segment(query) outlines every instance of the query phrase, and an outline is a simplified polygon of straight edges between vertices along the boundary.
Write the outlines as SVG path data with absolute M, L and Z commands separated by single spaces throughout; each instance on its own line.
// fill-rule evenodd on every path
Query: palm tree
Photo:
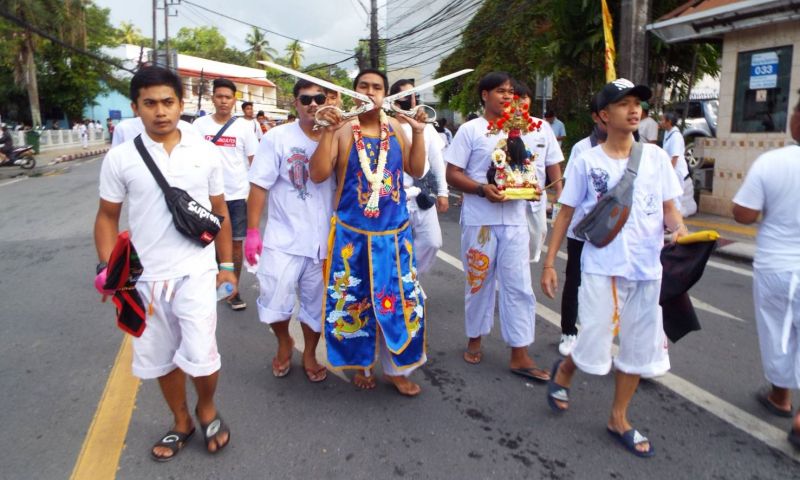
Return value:
M 119 26 L 116 32 L 116 36 L 118 41 L 124 44 L 140 45 L 145 40 L 142 36 L 140 29 L 129 22 L 122 21 Z
M 278 52 L 274 49 L 270 47 L 269 42 L 265 37 L 261 30 L 256 27 L 253 27 L 251 32 L 247 34 L 245 41 L 249 47 L 247 51 L 251 64 L 256 66 L 258 60 L 264 60 L 273 61 Z
M 303 58 L 303 53 L 304 49 L 298 40 L 295 40 L 289 43 L 285 49 L 287 53 L 287 60 L 290 67 L 296 70 L 299 69 Z

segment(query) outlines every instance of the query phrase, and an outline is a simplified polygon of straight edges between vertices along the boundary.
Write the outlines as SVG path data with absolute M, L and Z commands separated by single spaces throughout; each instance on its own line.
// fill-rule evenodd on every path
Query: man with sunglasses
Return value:
M 445 213 L 449 208 L 447 183 L 444 172 L 444 163 L 442 153 L 445 145 L 435 128 L 431 125 L 426 125 L 424 132 L 426 159 L 423 178 L 417 181 L 407 173 L 403 173 L 403 183 L 406 194 L 406 202 L 413 234 L 416 259 L 417 273 L 421 277 L 431 268 L 435 261 L 437 251 L 442 247 L 442 235 L 437 212 Z M 415 87 L 412 79 L 400 79 L 391 86 L 389 93 L 393 95 Z M 418 95 L 414 93 L 395 102 L 400 109 L 408 111 L 418 105 Z M 395 116 L 407 136 L 412 136 L 412 130 L 403 114 Z
M 419 178 L 425 166 L 424 112 L 418 111 L 414 119 L 407 119 L 413 133 L 409 141 L 397 120 L 387 117 L 381 107 L 388 92 L 388 81 L 384 72 L 368 68 L 358 73 L 352 87 L 357 93 L 370 99 L 372 106 L 370 110 L 348 120 L 342 118 L 340 111 L 326 108 L 319 116 L 330 125 L 324 127 L 318 148 L 311 159 L 310 177 L 315 182 L 325 182 L 335 171 L 338 185 L 334 201 L 334 213 L 325 280 L 327 284 L 322 314 L 329 363 L 338 368 L 359 369 L 352 382 L 360 389 L 374 389 L 376 385 L 373 368 L 379 356 L 385 376 L 402 395 L 413 396 L 420 394 L 421 387 L 407 378 L 415 369 L 425 363 L 425 317 L 424 299 L 417 277 L 409 218 L 402 181 L 404 171 Z
M 321 331 L 321 298 L 324 292 L 322 269 L 327 253 L 327 241 L 332 210 L 333 179 L 318 183 L 309 181 L 309 159 L 317 147 L 321 132 L 313 130 L 315 113 L 328 99 L 320 86 L 303 79 L 297 81 L 293 88 L 294 104 L 299 121 L 281 125 L 271 129 L 264 135 L 249 171 L 250 191 L 248 202 L 248 225 L 245 252 L 247 261 L 252 265 L 258 264 L 257 276 L 260 284 L 260 295 L 257 301 L 259 319 L 270 326 L 277 337 L 278 351 L 272 362 L 272 372 L 275 377 L 283 377 L 290 372 L 293 341 L 289 333 L 289 321 L 296 302 L 300 305 L 298 316 L 304 336 L 303 365 L 307 378 L 312 382 L 322 382 L 327 376 L 326 368 L 318 363 L 315 354 Z M 267 224 L 262 241 L 259 224 L 268 192 L 269 202 Z
M 234 273 L 238 279 L 241 273 L 243 244 L 246 235 L 247 221 L 246 204 L 249 188 L 247 174 L 248 168 L 258 145 L 252 123 L 240 117 L 233 117 L 236 100 L 236 85 L 230 80 L 223 77 L 213 80 L 212 101 L 215 107 L 215 113 L 198 118 L 193 124 L 202 136 L 215 144 L 224 157 L 223 168 L 225 188 L 225 197 L 228 207 L 233 236 L 233 253 Z M 246 309 L 246 302 L 237 294 L 227 300 L 230 308 L 237 311 Z

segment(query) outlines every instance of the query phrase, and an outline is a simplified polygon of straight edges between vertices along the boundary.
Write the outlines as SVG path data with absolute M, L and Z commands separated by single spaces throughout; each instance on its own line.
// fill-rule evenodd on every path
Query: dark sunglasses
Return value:
M 315 95 L 299 95 L 298 98 L 301 104 L 305 106 L 309 106 L 313 100 L 317 105 L 322 105 L 326 102 L 327 98 L 325 94 L 317 94 Z

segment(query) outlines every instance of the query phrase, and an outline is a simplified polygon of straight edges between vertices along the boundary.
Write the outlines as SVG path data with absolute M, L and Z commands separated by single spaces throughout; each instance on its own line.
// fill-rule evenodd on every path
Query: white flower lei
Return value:
M 360 167 L 369 185 L 371 190 L 369 199 L 363 213 L 366 217 L 373 218 L 378 217 L 380 213 L 378 205 L 380 191 L 383 186 L 383 173 L 385 168 L 389 146 L 388 133 L 388 119 L 386 114 L 382 109 L 379 111 L 380 131 L 380 143 L 378 159 L 375 172 L 371 170 L 370 161 L 367 155 L 360 124 L 357 116 L 351 121 L 353 136 L 358 154 Z

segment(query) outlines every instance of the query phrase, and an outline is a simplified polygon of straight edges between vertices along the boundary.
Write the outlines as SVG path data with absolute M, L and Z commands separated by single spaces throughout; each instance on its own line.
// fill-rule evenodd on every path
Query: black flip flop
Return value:
M 191 428 L 193 429 L 187 433 L 170 430 L 150 449 L 151 457 L 154 461 L 161 462 L 165 462 L 170 461 L 175 458 L 195 432 L 195 428 Z M 157 447 L 164 447 L 169 448 L 172 453 L 170 456 L 160 456 L 155 454 L 153 450 Z
M 551 373 L 551 378 L 548 382 L 547 387 L 547 402 L 551 409 L 556 413 L 564 413 L 568 408 L 561 408 L 555 401 L 560 401 L 569 404 L 569 388 L 560 385 L 555 382 L 556 375 L 559 367 L 563 360 L 559 359 L 553 365 Z
M 513 368 L 509 370 L 513 373 L 522 376 L 541 383 L 546 383 L 551 379 L 548 377 L 544 377 L 548 375 L 548 373 L 546 370 L 536 367 L 529 367 L 527 368 Z M 534 373 L 543 373 L 545 376 L 538 376 Z
M 231 435 L 230 430 L 226 423 L 225 423 L 222 418 L 218 411 L 215 417 L 209 424 L 200 423 L 207 451 L 211 454 L 215 454 L 219 452 L 230 443 Z M 219 433 L 228 433 L 228 439 L 224 444 L 220 445 L 218 444 L 217 449 L 213 452 L 208 450 L 208 446 L 213 438 L 214 440 Z M 199 420 L 199 414 L 198 416 L 198 422 Z
M 770 389 L 767 387 L 758 391 L 755 395 L 760 404 L 766 408 L 769 412 L 779 417 L 786 418 L 792 418 L 793 414 L 793 410 L 791 407 L 788 411 L 779 408 L 769 399 Z

